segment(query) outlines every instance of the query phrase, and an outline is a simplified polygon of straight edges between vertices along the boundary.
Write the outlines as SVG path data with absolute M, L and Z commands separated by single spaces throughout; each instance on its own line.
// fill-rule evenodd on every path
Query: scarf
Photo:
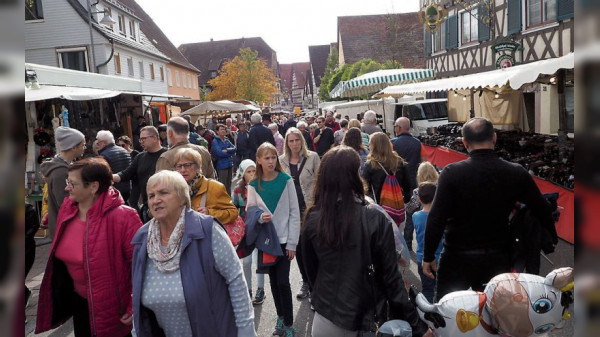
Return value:
M 200 188 L 202 184 L 202 176 L 200 173 L 196 173 L 196 175 L 189 184 L 190 194 L 191 201 L 195 197 Z
M 161 246 L 160 225 L 156 218 L 150 221 L 147 244 L 148 257 L 153 260 L 155 265 L 160 272 L 167 273 L 179 270 L 181 242 L 185 226 L 184 218 L 187 207 L 184 207 L 174 229 L 169 238 L 167 246 L 163 249 Z

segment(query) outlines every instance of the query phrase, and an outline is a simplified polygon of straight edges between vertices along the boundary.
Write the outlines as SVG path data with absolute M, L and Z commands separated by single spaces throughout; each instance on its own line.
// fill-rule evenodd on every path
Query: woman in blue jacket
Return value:
M 214 157 L 216 157 L 216 168 L 218 177 L 218 181 L 225 185 L 227 193 L 231 194 L 231 187 L 233 167 L 233 157 L 236 152 L 236 148 L 226 136 L 227 132 L 226 126 L 222 124 L 218 124 L 216 127 L 217 137 L 213 141 L 211 150 Z

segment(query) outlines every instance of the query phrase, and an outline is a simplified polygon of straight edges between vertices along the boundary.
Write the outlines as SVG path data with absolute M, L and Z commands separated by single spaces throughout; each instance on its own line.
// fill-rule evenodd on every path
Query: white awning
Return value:
M 352 97 L 366 94 L 370 94 L 382 89 L 390 85 L 396 85 L 408 83 L 414 83 L 433 78 L 435 74 L 433 69 L 384 69 L 364 74 L 348 81 L 342 81 L 337 84 L 335 88 L 331 90 L 330 97 L 334 98 L 339 97 Z
M 390 86 L 380 91 L 377 95 L 396 95 L 443 91 L 471 89 L 486 88 L 500 88 L 507 85 L 516 91 L 525 84 L 532 83 L 536 81 L 540 75 L 549 75 L 553 74 L 560 69 L 574 69 L 574 52 L 562 57 L 543 60 L 502 69 L 479 73 L 455 77 L 403 85 Z
M 198 116 L 206 114 L 210 111 L 226 111 L 230 112 L 249 111 L 260 111 L 260 109 L 251 105 L 246 105 L 226 100 L 219 101 L 206 101 L 194 107 L 183 112 L 182 115 Z
M 121 91 L 79 87 L 63 86 L 41 85 L 39 89 L 25 88 L 25 101 L 27 102 L 58 98 L 79 101 L 99 99 L 114 97 L 121 94 Z

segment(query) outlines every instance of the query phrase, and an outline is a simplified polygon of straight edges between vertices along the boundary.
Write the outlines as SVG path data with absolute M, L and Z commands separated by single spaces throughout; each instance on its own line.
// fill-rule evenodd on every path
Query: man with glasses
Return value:
M 324 122 L 324 117 L 318 117 L 317 120 L 318 129 L 315 130 L 314 134 L 314 138 L 313 140 L 316 145 L 316 151 L 321 158 L 331 147 L 334 143 L 334 135 L 332 129 L 326 126 Z
M 137 179 L 142 201 L 142 206 L 139 210 L 140 216 L 144 222 L 149 221 L 147 202 L 147 196 L 146 187 L 148 179 L 156 172 L 156 164 L 160 156 L 168 150 L 162 147 L 158 131 L 154 126 L 146 126 L 140 130 L 140 143 L 144 151 L 137 155 L 129 166 L 125 169 L 113 175 L 113 179 L 115 183 Z M 133 201 L 137 204 L 139 200 Z
M 118 172 L 128 167 L 131 163 L 131 156 L 125 149 L 116 145 L 113 133 L 105 129 L 97 132 L 96 138 L 98 146 L 98 152 L 109 164 L 112 172 Z M 129 200 L 131 189 L 131 185 L 129 181 L 114 184 L 114 187 L 118 190 L 125 201 Z
M 47 184 L 48 196 L 48 226 L 50 233 L 50 238 L 53 239 L 56 231 L 56 222 L 59 209 L 66 195 L 65 188 L 66 187 L 65 180 L 66 180 L 69 166 L 75 159 L 82 156 L 86 148 L 85 141 L 85 136 L 79 131 L 75 129 L 61 126 L 56 129 L 54 134 L 56 143 L 58 148 L 58 154 L 53 158 L 42 163 L 40 167 L 40 172 L 45 178 Z
M 192 148 L 199 152 L 202 157 L 202 174 L 206 177 L 212 179 L 216 178 L 216 173 L 212 161 L 211 155 L 205 147 L 189 143 L 189 129 L 188 122 L 181 117 L 172 117 L 167 124 L 167 137 L 169 145 L 169 149 L 160 156 L 156 164 L 156 172 L 163 170 L 174 170 L 175 160 L 175 153 L 178 149 L 185 148 Z

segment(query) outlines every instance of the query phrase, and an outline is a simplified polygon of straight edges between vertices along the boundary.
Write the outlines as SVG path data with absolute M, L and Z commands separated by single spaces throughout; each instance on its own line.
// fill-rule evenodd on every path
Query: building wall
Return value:
M 198 100 L 200 99 L 200 90 L 198 86 L 198 73 L 171 63 L 167 64 L 168 73 L 167 74 L 167 78 L 168 90 L 169 94 L 185 96 Z M 182 74 L 186 74 L 186 78 L 189 75 L 191 79 L 192 86 L 191 89 L 187 83 L 185 89 L 181 81 Z M 179 75 L 179 83 L 177 83 L 176 78 L 176 73 L 180 74 Z
M 151 57 L 138 51 L 120 46 L 115 44 L 115 56 L 113 56 L 108 64 L 100 68 L 100 73 L 111 75 L 120 76 L 138 79 L 142 80 L 142 91 L 148 93 L 155 93 L 166 94 L 168 93 L 166 73 L 166 62 L 158 57 Z M 120 55 L 121 73 L 117 73 L 115 68 L 116 54 Z M 133 76 L 129 75 L 127 60 L 130 56 L 133 61 Z M 150 64 L 154 64 L 154 70 L 155 76 L 153 80 L 151 77 Z M 110 56 L 110 47 L 104 49 L 106 53 L 105 60 Z M 143 61 L 143 78 L 139 66 L 139 61 Z M 161 80 L 160 71 L 160 67 L 163 67 L 164 77 Z

